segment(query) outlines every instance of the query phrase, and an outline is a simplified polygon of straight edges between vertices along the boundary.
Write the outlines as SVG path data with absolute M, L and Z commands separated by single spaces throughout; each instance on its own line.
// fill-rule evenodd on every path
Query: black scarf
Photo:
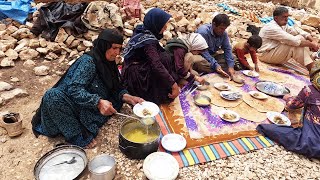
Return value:
M 109 90 L 116 91 L 121 87 L 120 84 L 120 79 L 119 81 L 120 74 L 119 72 L 115 61 L 110 61 L 106 59 L 106 51 L 112 47 L 112 44 L 122 44 L 123 42 L 123 37 L 115 32 L 115 31 L 110 29 L 106 29 L 100 33 L 98 38 L 93 42 L 94 46 L 87 54 L 88 54 L 93 57 L 93 60 L 96 66 L 97 72 L 97 73 Z

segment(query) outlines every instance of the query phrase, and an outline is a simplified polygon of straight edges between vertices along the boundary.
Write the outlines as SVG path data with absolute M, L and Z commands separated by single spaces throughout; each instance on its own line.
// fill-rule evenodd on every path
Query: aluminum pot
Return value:
M 124 153 L 128 158 L 133 159 L 143 159 L 147 157 L 150 154 L 157 151 L 159 146 L 160 136 L 160 127 L 157 122 L 156 122 L 151 125 L 147 126 L 143 125 L 140 121 L 133 119 L 127 119 L 127 120 L 123 122 L 120 128 L 119 141 L 119 147 L 122 153 Z M 138 128 L 147 128 L 148 126 L 148 131 L 152 133 L 156 133 L 158 136 L 157 138 L 149 142 L 144 143 L 140 143 L 134 142 L 125 138 L 124 134 L 125 134 Z
M 111 180 L 115 177 L 116 171 L 116 163 L 115 158 L 109 155 L 105 154 L 102 154 L 95 157 L 89 162 L 88 167 L 89 170 L 91 174 L 91 180 Z

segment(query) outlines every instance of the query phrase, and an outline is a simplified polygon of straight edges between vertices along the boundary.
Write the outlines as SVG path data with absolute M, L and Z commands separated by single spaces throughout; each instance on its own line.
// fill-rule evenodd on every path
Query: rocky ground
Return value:
M 73 61 L 92 46 L 92 40 L 96 37 L 97 32 L 90 31 L 81 37 L 74 37 L 61 29 L 54 42 L 50 42 L 40 37 L 34 36 L 30 31 L 33 21 L 31 20 L 24 26 L 10 20 L 5 20 L 0 25 L 0 113 L 9 112 L 18 112 L 22 116 L 24 130 L 21 136 L 14 138 L 9 137 L 4 128 L 0 128 L 0 179 L 8 180 L 15 179 L 34 179 L 33 168 L 38 159 L 57 144 L 63 142 L 62 138 L 49 139 L 43 136 L 36 139 L 32 133 L 30 121 L 41 100 L 43 93 L 55 83 Z M 180 169 L 178 179 L 320 179 L 320 164 L 319 160 L 307 158 L 287 151 L 280 146 L 276 145 L 272 147 L 203 164 Z M 143 3 L 144 7 L 143 11 L 155 6 L 165 9 L 173 15 L 174 19 L 166 32 L 162 45 L 173 36 L 194 31 L 199 25 L 211 21 L 214 12 L 224 11 L 216 5 L 217 1 L 179 1 L 169 2 L 147 1 Z M 115 116 L 102 128 L 97 140 L 99 145 L 95 148 L 86 150 L 89 160 L 100 153 L 106 153 L 115 156 L 117 161 L 117 172 L 116 179 L 146 179 L 143 173 L 142 166 L 143 161 L 131 160 L 127 159 L 118 149 L 118 141 L 119 127 L 124 118 Z M 318 12 L 313 9 L 302 10 L 292 9 L 291 13 L 298 26 L 320 39 L 319 31 L 320 19 Z M 251 34 L 246 31 L 246 24 L 251 24 L 261 27 L 261 23 L 256 23 L 244 16 L 238 16 L 227 12 L 230 16 L 233 24 L 227 29 L 233 43 L 241 39 L 247 39 Z M 240 12 L 252 11 L 263 17 L 270 16 L 275 5 L 271 3 L 264 3 L 249 1 L 228 1 L 229 5 Z M 124 21 L 126 38 L 131 37 L 133 27 L 141 21 L 135 19 Z M 130 114 L 131 109 L 126 105 L 122 111 Z M 79 179 L 89 179 L 88 171 Z M 33 16 L 36 20 L 37 12 Z M 38 8 L 43 4 L 37 4 Z

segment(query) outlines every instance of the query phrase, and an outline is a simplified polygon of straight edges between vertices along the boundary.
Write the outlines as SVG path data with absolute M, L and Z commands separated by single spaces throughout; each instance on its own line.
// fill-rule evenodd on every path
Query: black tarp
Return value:
M 39 14 L 40 13 L 31 30 L 35 35 L 41 35 L 47 40 L 54 41 L 60 27 L 61 27 L 69 31 L 76 36 L 87 32 L 87 27 L 81 22 L 81 16 L 89 3 L 85 3 L 69 4 L 62 1 L 59 2 L 52 2 L 42 6 L 39 10 Z

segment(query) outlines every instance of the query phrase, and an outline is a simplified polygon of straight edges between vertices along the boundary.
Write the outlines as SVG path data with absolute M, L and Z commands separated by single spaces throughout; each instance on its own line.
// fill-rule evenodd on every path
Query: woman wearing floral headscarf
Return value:
M 122 75 L 123 84 L 130 94 L 141 97 L 146 100 L 151 101 L 157 104 L 160 104 L 169 102 L 179 95 L 179 88 L 176 82 L 177 78 L 175 73 L 172 69 L 172 63 L 169 54 L 160 46 L 159 41 L 163 37 L 163 33 L 171 16 L 164 11 L 158 8 L 153 8 L 145 15 L 143 25 L 137 26 L 132 37 L 126 46 L 123 52 L 124 60 L 124 65 Z
M 184 84 L 186 83 L 194 80 L 199 82 L 201 83 L 205 82 L 203 78 L 199 76 L 199 74 L 192 69 L 193 61 L 192 63 L 192 58 L 189 57 L 193 55 L 198 55 L 208 48 L 206 41 L 200 34 L 196 33 L 192 33 L 178 38 L 175 38 L 168 41 L 165 48 L 171 55 L 172 59 L 174 63 L 175 70 L 179 78 L 179 82 L 180 84 Z
M 310 71 L 310 80 L 312 84 L 304 87 L 296 97 L 287 97 L 283 98 L 287 101 L 286 107 L 288 110 L 293 109 L 304 108 L 302 117 L 303 121 L 303 126 L 296 128 L 280 126 L 273 124 L 263 124 L 258 126 L 257 130 L 262 134 L 277 142 L 289 150 L 306 156 L 312 158 L 320 158 L 320 61 L 318 61 Z

